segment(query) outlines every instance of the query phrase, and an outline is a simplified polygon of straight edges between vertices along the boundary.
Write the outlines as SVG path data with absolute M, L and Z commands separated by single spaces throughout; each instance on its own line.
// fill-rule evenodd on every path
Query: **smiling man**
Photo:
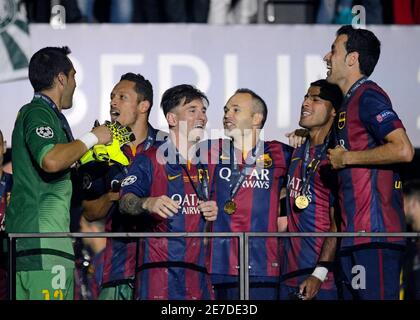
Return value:
M 267 118 L 267 107 L 263 99 L 250 89 L 239 89 L 227 102 L 224 108 L 223 122 L 225 133 L 230 139 L 213 141 L 212 148 L 216 147 L 217 151 L 211 154 L 219 154 L 219 163 L 215 170 L 212 194 L 217 203 L 219 210 L 218 218 L 213 225 L 213 232 L 277 232 L 279 219 L 285 220 L 286 216 L 279 218 L 280 210 L 280 196 L 281 188 L 285 186 L 285 179 L 292 152 L 292 148 L 277 141 L 264 141 L 261 131 Z M 277 299 L 280 268 L 280 249 L 278 239 L 274 238 L 250 238 L 250 299 Z M 211 273 L 217 299 L 228 300 L 239 299 L 239 277 L 238 242 L 236 238 L 213 238 Z
M 154 145 L 143 154 L 138 155 L 129 170 L 127 178 L 122 182 L 122 197 L 120 201 L 120 209 L 129 216 L 137 216 L 143 218 L 150 232 L 205 232 L 206 221 L 215 221 L 217 214 L 217 207 L 215 201 L 209 201 L 209 174 L 207 166 L 196 161 L 194 148 L 207 123 L 207 113 L 208 100 L 204 93 L 189 85 L 184 84 L 170 88 L 163 94 L 161 105 L 169 126 L 169 138 L 160 145 Z M 207 242 L 200 238 L 149 238 L 141 239 L 137 272 L 136 299 L 167 299 L 174 300 L 185 299 L 190 300 L 209 299 L 213 297 L 210 280 L 207 272 L 208 254 Z
M 330 133 L 336 114 L 336 110 L 340 107 L 342 100 L 342 94 L 339 87 L 329 83 L 325 80 L 318 80 L 311 84 L 302 104 L 299 125 L 309 131 L 309 137 L 303 145 L 295 149 L 288 172 L 287 193 L 287 219 L 289 232 L 337 232 L 335 207 L 336 201 L 337 182 L 336 172 L 330 168 L 327 157 L 327 149 L 333 142 Z M 306 237 L 290 237 L 285 242 L 285 256 L 282 269 L 282 281 L 280 287 L 280 300 L 295 299 L 299 296 L 306 300 L 315 298 L 333 300 L 338 299 L 332 269 L 336 251 L 336 238 Z
M 343 104 L 338 111 L 334 127 L 337 147 L 328 150 L 328 157 L 333 168 L 338 170 L 338 193 L 342 219 L 342 232 L 401 232 L 405 229 L 400 172 L 401 168 L 400 163 L 412 161 L 414 154 L 414 150 L 401 121 L 393 108 L 389 97 L 376 83 L 367 79 L 373 72 L 380 55 L 380 42 L 370 30 L 356 29 L 349 25 L 339 29 L 330 51 L 324 57 L 328 68 L 327 81 L 338 85 L 344 96 Z M 345 280 L 343 290 L 346 298 L 371 299 L 399 299 L 399 279 L 404 240 L 396 237 L 380 238 L 343 238 L 341 243 L 340 258 Z M 352 288 L 353 269 L 356 265 L 365 269 L 366 289 Z

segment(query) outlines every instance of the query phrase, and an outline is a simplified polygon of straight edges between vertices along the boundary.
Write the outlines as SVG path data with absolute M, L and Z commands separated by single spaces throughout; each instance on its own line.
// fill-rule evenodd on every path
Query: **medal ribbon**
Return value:
M 347 93 L 344 97 L 343 101 L 341 105 L 341 106 L 345 106 L 348 102 L 351 97 L 358 88 L 369 79 L 366 77 L 362 77 L 354 83 Z M 337 117 L 333 127 L 334 140 L 336 141 L 336 145 L 341 145 L 339 140 L 338 137 L 337 130 L 336 126 L 337 128 L 338 117 Z
M 231 189 L 230 194 L 230 200 L 231 202 L 239 190 L 246 177 L 248 174 L 248 170 L 254 166 L 257 156 L 260 155 L 261 147 L 262 149 L 264 145 L 261 140 L 259 140 L 255 148 L 255 153 L 251 151 L 246 160 L 244 166 L 241 171 L 240 170 L 239 176 L 233 188 Z M 233 159 L 233 170 L 231 171 L 237 171 L 237 167 L 238 162 L 237 162 L 233 144 L 232 140 L 230 147 L 230 159 Z
M 209 199 L 209 183 L 206 171 L 205 172 L 204 167 L 199 161 L 196 166 L 197 170 L 198 188 L 193 181 L 184 162 L 186 162 L 187 161 L 182 161 L 180 160 L 184 160 L 182 156 L 178 151 L 174 145 L 172 143 L 172 145 L 175 149 L 176 154 L 176 158 L 179 164 L 187 176 L 190 183 L 193 188 L 194 191 L 200 200 L 204 201 L 208 201 Z M 202 171 L 202 179 L 200 179 L 199 174 L 199 169 L 203 170 Z M 199 160 L 199 155 L 198 158 Z
M 209 185 L 206 171 L 205 171 L 203 166 L 201 163 L 197 164 L 197 168 L 202 170 L 202 178 L 200 181 L 199 172 L 197 169 L 197 177 L 197 178 L 199 182 L 198 184 L 199 188 L 195 185 L 188 171 L 188 170 L 184 164 L 180 164 L 180 165 L 186 174 L 192 187 L 193 187 L 194 191 L 200 200 L 207 201 L 209 200 L 209 189 L 208 185 Z
M 305 143 L 304 159 L 302 164 L 302 168 L 301 176 L 303 184 L 301 194 L 302 196 L 306 196 L 309 189 L 310 181 L 312 177 L 316 171 L 321 160 L 322 155 L 325 151 L 329 144 L 330 136 L 329 134 L 326 138 L 324 143 L 321 149 L 317 153 L 315 150 L 315 155 L 313 159 L 310 159 L 310 143 L 309 138 Z

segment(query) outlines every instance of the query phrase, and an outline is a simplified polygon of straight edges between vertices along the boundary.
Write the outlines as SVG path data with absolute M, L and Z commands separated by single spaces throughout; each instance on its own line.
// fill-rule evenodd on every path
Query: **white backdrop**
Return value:
M 110 90 L 124 72 L 141 73 L 154 84 L 154 103 L 151 119 L 152 124 L 162 129 L 166 128 L 159 105 L 160 95 L 170 86 L 182 83 L 191 83 L 205 91 L 210 99 L 209 118 L 209 128 L 220 128 L 224 105 L 228 97 L 239 87 L 248 87 L 262 96 L 269 106 L 269 114 L 265 130 L 265 138 L 286 141 L 283 134 L 297 126 L 302 98 L 310 82 L 326 76 L 326 69 L 321 57 L 328 51 L 335 37 L 337 26 L 289 25 L 213 26 L 203 25 L 86 25 L 69 25 L 63 30 L 54 30 L 48 25 L 39 24 L 30 26 L 32 53 L 42 47 L 68 45 L 73 52 L 71 56 L 77 71 L 77 86 L 73 108 L 66 113 L 76 137 L 89 129 L 96 118 L 103 120 L 108 119 Z M 415 146 L 420 147 L 420 27 L 379 26 L 371 28 L 382 42 L 382 52 L 380 60 L 371 78 L 379 83 L 389 94 L 396 110 L 402 119 Z M 28 79 L 0 84 L 1 109 L 0 126 L 9 142 L 18 109 L 32 98 L 32 91 Z

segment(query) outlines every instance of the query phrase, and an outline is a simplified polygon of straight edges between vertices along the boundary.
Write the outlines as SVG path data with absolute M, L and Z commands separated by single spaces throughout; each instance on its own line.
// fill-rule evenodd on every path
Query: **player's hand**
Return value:
M 218 212 L 218 208 L 216 202 L 214 201 L 202 201 L 204 202 L 199 202 L 198 208 L 206 221 L 215 221 L 217 217 Z
M 91 132 L 98 138 L 98 144 L 107 144 L 111 142 L 113 138 L 113 135 L 110 129 L 104 125 L 102 125 L 100 126 L 94 127 Z
M 305 129 L 296 129 L 295 131 L 288 133 L 285 134 L 285 135 L 289 140 L 289 145 L 295 148 L 300 147 L 306 140 L 309 134 L 309 131 Z
M 322 284 L 321 280 L 314 276 L 311 275 L 303 281 L 299 287 L 299 291 L 303 296 L 305 301 L 306 300 L 310 300 L 314 298 L 318 292 Z
M 135 141 L 135 136 L 131 129 L 132 128 L 122 126 L 118 121 L 113 122 L 107 121 L 105 121 L 105 126 L 112 132 L 114 140 L 118 140 L 119 144 L 120 147 L 128 143 Z
M 145 200 L 143 204 L 143 208 L 151 213 L 154 213 L 165 219 L 172 217 L 177 213 L 180 208 L 178 202 L 173 200 L 165 195 L 157 197 L 150 197 Z
M 339 145 L 332 149 L 328 149 L 327 152 L 327 157 L 333 169 L 340 169 L 345 168 L 345 155 L 347 151 L 346 149 Z

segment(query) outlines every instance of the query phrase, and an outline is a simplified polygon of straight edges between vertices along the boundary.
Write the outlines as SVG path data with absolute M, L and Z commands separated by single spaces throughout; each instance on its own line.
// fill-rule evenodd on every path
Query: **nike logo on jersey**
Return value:
M 167 177 L 169 181 L 175 180 L 176 179 L 182 175 L 180 174 L 176 175 L 173 176 L 169 175 Z

